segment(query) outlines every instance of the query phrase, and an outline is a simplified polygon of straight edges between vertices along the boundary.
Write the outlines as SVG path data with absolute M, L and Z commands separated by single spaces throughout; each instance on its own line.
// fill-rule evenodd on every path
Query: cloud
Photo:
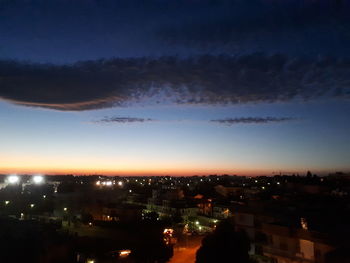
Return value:
M 287 101 L 294 99 L 315 99 L 323 96 L 332 97 L 349 98 L 350 92 L 350 59 L 338 59 L 326 57 L 309 58 L 303 57 L 291 57 L 280 55 L 251 54 L 242 56 L 201 56 L 186 58 L 173 57 L 116 59 L 79 62 L 68 65 L 57 65 L 37 64 L 9 61 L 0 61 L 0 98 L 19 105 L 64 110 L 84 110 L 118 106 L 125 106 L 136 103 L 162 104 L 167 102 L 181 104 L 229 104 L 238 103 Z
M 105 117 L 100 120 L 95 121 L 92 123 L 140 123 L 156 121 L 154 119 L 146 118 L 127 117 Z
M 241 124 L 257 124 L 276 123 L 292 121 L 296 120 L 296 118 L 288 117 L 239 117 L 235 118 L 230 118 L 220 119 L 208 120 L 212 123 L 215 123 L 228 125 Z M 123 124 L 128 123 L 137 123 L 154 122 L 177 123 L 195 122 L 198 123 L 207 123 L 209 121 L 202 120 L 185 119 L 177 120 L 157 120 L 150 118 L 126 117 L 118 117 L 120 116 L 109 117 L 107 116 L 103 118 L 92 122 L 94 124 L 115 123 L 119 123 Z
M 233 118 L 219 119 L 211 120 L 211 122 L 216 123 L 227 125 L 244 124 L 260 124 L 275 123 L 286 122 L 295 120 L 295 118 L 287 117 L 241 117 L 237 118 Z

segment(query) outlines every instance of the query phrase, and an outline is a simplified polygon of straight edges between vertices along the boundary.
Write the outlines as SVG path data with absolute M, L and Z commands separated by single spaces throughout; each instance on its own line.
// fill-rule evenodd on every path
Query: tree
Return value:
M 152 222 L 156 222 L 158 220 L 159 216 L 159 214 L 153 211 L 152 212 L 148 212 L 144 214 L 144 220 Z
M 196 263 L 214 263 L 219 262 L 250 263 L 248 252 L 250 248 L 250 243 L 248 238 L 245 232 L 241 231 L 239 232 L 235 231 L 234 225 L 228 221 L 224 221 L 219 224 L 214 232 L 205 237 L 202 241 L 202 246 L 198 250 L 196 254 Z
M 93 218 L 93 216 L 89 213 L 83 212 L 85 213 L 82 213 L 81 217 L 81 221 L 85 224 L 89 223 L 90 222 L 94 221 Z

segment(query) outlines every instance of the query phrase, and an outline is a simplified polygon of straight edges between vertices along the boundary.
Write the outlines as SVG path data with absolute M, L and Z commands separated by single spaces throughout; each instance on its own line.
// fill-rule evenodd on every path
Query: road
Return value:
M 197 249 L 198 251 L 199 246 L 199 244 L 197 247 L 185 248 L 178 248 L 174 249 L 174 255 L 170 261 L 168 262 L 171 263 L 194 263 L 195 261 L 195 257 Z
M 195 258 L 196 252 L 200 246 L 202 237 L 188 237 L 188 240 L 184 240 L 183 242 L 179 242 L 174 248 L 174 255 L 169 262 L 170 263 L 193 263 L 195 262 Z

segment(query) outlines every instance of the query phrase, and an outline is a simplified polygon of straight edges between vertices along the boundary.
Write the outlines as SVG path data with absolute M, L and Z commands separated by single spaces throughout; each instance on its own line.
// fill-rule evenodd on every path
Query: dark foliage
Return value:
M 234 225 L 227 221 L 223 221 L 225 222 L 220 223 L 215 231 L 204 238 L 202 242 L 202 245 L 197 252 L 196 257 L 196 263 L 204 263 L 227 262 L 242 263 L 246 263 L 250 262 L 248 252 L 250 248 L 250 243 L 248 238 L 245 232 L 239 232 L 235 231 Z

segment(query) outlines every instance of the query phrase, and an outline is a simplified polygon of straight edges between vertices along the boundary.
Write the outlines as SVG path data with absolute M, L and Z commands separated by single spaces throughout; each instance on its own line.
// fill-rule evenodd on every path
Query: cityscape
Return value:
M 0 0 L 0 263 L 325 263 L 350 263 L 350 1 L 346 0 Z
M 3 175 L 0 192 L 2 244 L 7 247 L 1 255 L 6 262 L 192 262 L 207 262 L 211 258 L 220 262 L 226 262 L 227 257 L 239 257 L 246 254 L 247 259 L 238 262 L 347 262 L 349 227 L 349 197 L 350 180 L 349 174 L 339 173 L 321 177 L 308 172 L 304 175 L 285 175 L 249 177 L 232 175 L 221 175 L 178 177 L 165 176 L 155 177 L 130 177 L 54 175 L 45 176 L 41 175 L 29 176 Z M 223 234 L 230 234 L 226 224 L 232 224 L 235 232 L 240 234 L 238 241 L 244 243 L 247 238 L 248 245 L 235 252 L 225 244 L 217 251 L 210 247 L 206 248 L 204 240 L 222 227 L 226 230 Z M 20 245 L 22 253 L 15 252 Z

